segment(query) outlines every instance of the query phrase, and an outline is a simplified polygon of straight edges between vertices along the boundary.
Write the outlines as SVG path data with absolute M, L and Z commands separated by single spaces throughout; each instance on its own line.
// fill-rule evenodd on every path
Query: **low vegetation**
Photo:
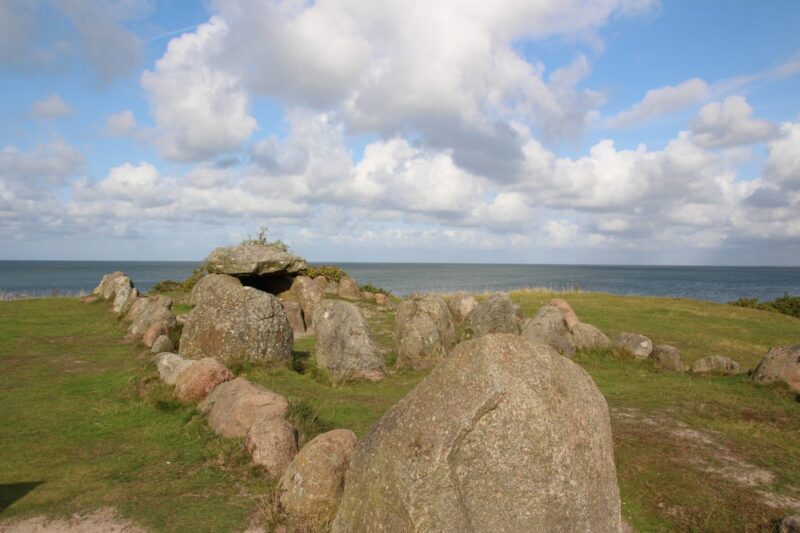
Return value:
M 307 270 L 306 275 L 312 278 L 323 276 L 327 278 L 329 282 L 333 282 L 338 283 L 343 278 L 348 276 L 347 272 L 335 265 L 310 265 Z
M 106 303 L 85 304 L 64 298 L 0 303 L 0 443 L 0 520 L 39 514 L 58 516 L 110 506 L 139 525 L 161 531 L 239 531 L 252 521 L 275 523 L 274 485 L 249 465 L 240 440 L 224 440 L 212 434 L 194 408 L 175 401 L 168 388 L 157 381 L 145 349 L 122 342 L 124 327 L 109 314 Z M 658 372 L 649 361 L 637 362 L 608 350 L 579 353 L 575 359 L 593 377 L 610 405 L 624 517 L 640 531 L 769 531 L 775 520 L 800 505 L 800 400 L 787 387 L 755 385 L 744 376 L 706 376 Z M 580 318 L 601 328 L 612 338 L 622 331 L 635 331 L 680 348 L 687 362 L 712 354 L 728 355 L 747 368 L 753 367 L 772 345 L 800 344 L 800 319 L 760 310 L 681 299 L 630 297 L 578 292 L 557 294 L 568 300 Z M 303 442 L 330 428 L 350 428 L 360 436 L 425 376 L 425 372 L 396 372 L 380 383 L 356 383 L 332 389 L 313 359 L 314 337 L 296 339 L 292 369 L 267 369 L 247 363 L 235 368 L 240 374 L 289 398 L 289 418 L 298 428 Z M 393 311 L 359 301 L 389 365 L 395 360 L 392 350 Z M 555 294 L 545 291 L 520 291 L 511 295 L 529 317 Z
M 741 298 L 737 300 L 729 302 L 730 305 L 764 310 L 785 314 L 791 316 L 800 318 L 800 296 L 790 296 L 786 292 L 784 296 L 774 299 L 776 300 L 762 302 L 756 298 Z
M 269 240 L 268 235 L 269 229 L 265 226 L 261 226 L 257 235 L 254 237 L 249 236 L 240 242 L 241 245 L 250 245 L 254 244 L 271 246 L 286 252 L 289 251 L 289 246 L 283 241 L 279 239 L 273 241 Z
M 363 284 L 358 287 L 363 292 L 368 292 L 376 294 L 381 293 L 390 296 L 392 293 L 389 291 L 380 287 L 377 287 L 371 284 Z

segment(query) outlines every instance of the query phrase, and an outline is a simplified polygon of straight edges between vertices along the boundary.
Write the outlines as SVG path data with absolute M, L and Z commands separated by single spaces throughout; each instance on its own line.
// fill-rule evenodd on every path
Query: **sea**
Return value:
M 472 292 L 491 292 L 533 287 L 557 290 L 577 290 L 628 295 L 644 295 L 664 297 L 682 297 L 720 302 L 726 302 L 744 297 L 771 300 L 785 294 L 800 295 L 800 267 L 652 266 L 564 265 L 396 263 L 341 263 L 336 263 L 360 283 L 380 287 L 402 296 L 414 293 L 467 291 Z M 90 293 L 105 273 L 119 270 L 125 272 L 142 292 L 163 280 L 184 280 L 198 266 L 199 262 L 129 261 L 0 261 L 0 297 L 19 295 L 38 297 L 57 295 L 76 295 Z

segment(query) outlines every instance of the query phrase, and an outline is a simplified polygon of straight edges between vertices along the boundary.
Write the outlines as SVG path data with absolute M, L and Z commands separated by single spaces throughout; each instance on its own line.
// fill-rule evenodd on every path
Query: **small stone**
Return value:
M 163 352 L 156 355 L 153 360 L 159 374 L 160 379 L 165 383 L 170 385 L 174 385 L 179 375 L 185 370 L 194 364 L 194 360 L 187 360 L 174 353 L 168 352 Z
M 151 352 L 156 354 L 166 352 L 172 352 L 174 349 L 174 345 L 171 339 L 166 335 L 160 335 L 154 342 L 151 348 Z
M 646 359 L 650 356 L 653 350 L 653 343 L 648 337 L 639 334 L 627 332 L 624 332 L 619 335 L 614 345 L 619 349 L 630 354 L 638 360 Z
M 199 401 L 203 399 L 215 388 L 219 385 L 234 378 L 232 372 L 214 358 L 204 358 L 197 361 L 177 376 L 175 384 L 175 394 L 178 399 L 183 402 Z
M 706 373 L 715 372 L 729 375 L 743 373 L 742 369 L 739 363 L 727 357 L 716 355 L 702 358 L 697 360 L 692 364 L 690 369 L 692 373 Z
M 361 292 L 356 282 L 352 278 L 344 277 L 340 281 L 338 287 L 338 295 L 342 298 L 350 300 L 361 300 Z
M 285 471 L 297 452 L 297 432 L 285 419 L 278 417 L 267 417 L 259 420 L 252 426 L 245 439 L 245 448 L 251 455 L 254 463 L 265 467 L 268 476 L 274 479 L 279 478 Z
M 669 372 L 682 372 L 686 369 L 679 350 L 673 346 L 667 345 L 657 345 L 654 349 L 650 357 L 654 360 L 655 367 L 658 369 Z

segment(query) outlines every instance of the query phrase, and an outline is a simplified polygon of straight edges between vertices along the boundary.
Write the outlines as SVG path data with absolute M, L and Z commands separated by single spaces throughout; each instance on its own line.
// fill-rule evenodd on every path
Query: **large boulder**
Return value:
M 607 348 L 611 346 L 611 341 L 603 332 L 596 327 L 590 324 L 580 322 L 571 328 L 572 339 L 576 349 L 583 350 L 588 349 Z
M 236 277 L 224 274 L 209 274 L 204 276 L 196 283 L 192 289 L 190 297 L 190 304 L 195 306 L 203 302 L 213 303 L 224 294 L 233 290 L 236 290 L 242 287 L 240 280 Z
M 124 273 L 119 271 L 116 271 L 111 273 L 104 275 L 100 282 L 98 286 L 94 289 L 92 294 L 106 298 L 105 294 L 110 294 L 108 293 L 112 291 L 111 287 L 113 287 L 117 279 L 123 277 L 127 277 Z
M 337 384 L 356 379 L 382 379 L 386 374 L 385 362 L 377 345 L 370 333 L 368 323 L 358 307 L 351 303 L 342 301 L 325 300 L 315 307 L 313 320 L 316 332 L 316 341 L 315 356 L 318 366 L 326 370 L 332 382 Z
M 205 264 L 208 271 L 213 274 L 226 274 L 239 277 L 248 276 L 267 276 L 290 275 L 299 274 L 309 267 L 304 259 L 274 246 L 258 244 L 244 244 L 242 245 L 217 248 L 206 258 Z
M 449 354 L 456 342 L 455 330 L 447 304 L 443 299 L 434 297 L 426 298 L 412 298 L 401 302 L 397 308 L 395 337 L 394 342 L 398 368 L 423 369 L 433 367 Z
M 142 338 L 142 343 L 146 346 L 152 348 L 159 337 L 166 336 L 170 336 L 172 331 L 176 324 L 176 322 L 171 324 L 165 321 L 158 321 L 152 323 L 145 332 Z M 164 351 L 172 351 L 171 350 L 161 350 Z
M 653 350 L 653 344 L 652 340 L 645 336 L 640 334 L 628 332 L 623 332 L 617 338 L 615 345 L 618 349 L 631 355 L 635 358 L 640 360 L 649 358 Z
M 172 352 L 174 349 L 174 344 L 170 338 L 166 335 L 160 335 L 154 342 L 151 347 L 151 352 L 157 354 L 167 352 Z
M 135 302 L 126 316 L 131 323 L 128 329 L 129 334 L 134 337 L 142 337 L 153 324 L 159 323 L 170 329 L 175 327 L 176 323 L 176 316 L 171 312 L 172 303 L 172 299 L 166 296 L 160 295 L 140 298 Z
M 362 295 L 358 285 L 352 278 L 344 277 L 340 279 L 338 286 L 338 296 L 345 299 L 352 300 L 360 300 Z
M 753 373 L 751 377 L 753 381 L 763 383 L 770 383 L 781 382 L 785 383 L 795 390 L 800 392 L 800 345 L 786 347 L 772 347 L 758 365 Z
M 312 526 L 330 523 L 336 515 L 344 485 L 345 474 L 349 466 L 350 460 L 358 440 L 352 431 L 344 429 L 337 429 L 319 435 L 306 444 L 294 458 L 279 481 L 280 501 L 282 508 L 289 514 Z
M 313 278 L 314 283 L 318 285 L 320 289 L 324 292 L 328 289 L 329 282 L 326 276 L 321 275 Z
M 556 307 L 561 312 L 563 316 L 566 327 L 571 332 L 575 326 L 580 322 L 576 314 L 571 307 L 568 302 L 560 298 L 550 299 L 549 305 Z
M 208 357 L 196 361 L 177 376 L 175 383 L 175 395 L 181 402 L 201 401 L 219 385 L 234 378 L 233 373 L 214 358 Z
M 245 448 L 251 455 L 254 463 L 264 467 L 268 476 L 277 480 L 285 471 L 297 452 L 297 432 L 286 420 L 280 417 L 266 417 L 258 420 L 250 429 L 245 439 Z
M 359 443 L 351 461 L 340 506 L 331 530 L 335 532 L 370 531 L 460 532 L 465 531 L 578 531 L 619 532 L 621 525 L 619 489 L 617 483 L 609 413 L 607 403 L 587 372 L 543 343 L 536 345 L 514 334 L 487 335 L 462 344 L 383 417 Z
M 160 379 L 165 383 L 171 385 L 175 384 L 178 376 L 185 370 L 194 364 L 195 360 L 187 360 L 174 353 L 168 352 L 163 352 L 156 355 L 153 360 L 159 374 Z
M 305 276 L 298 276 L 293 280 L 290 290 L 290 299 L 298 303 L 302 308 L 306 329 L 310 329 L 313 324 L 313 313 L 316 306 L 325 299 L 325 293 L 323 289 L 309 277 Z
M 295 337 L 304 334 L 306 330 L 305 322 L 302 308 L 298 302 L 287 300 L 280 300 L 288 321 Z
M 690 369 L 692 373 L 720 373 L 729 375 L 742 373 L 743 371 L 739 363 L 727 357 L 715 355 L 702 358 L 697 360 L 691 365 Z
M 512 303 L 508 294 L 498 293 L 490 296 L 481 302 L 466 318 L 464 322 L 462 335 L 463 339 L 471 339 L 494 333 L 503 333 L 520 334 L 521 313 L 518 307 Z
M 456 294 L 449 298 L 448 303 L 448 307 L 455 324 L 461 324 L 472 311 L 478 306 L 478 302 L 472 295 L 466 294 Z
M 522 329 L 522 336 L 534 343 L 540 343 L 548 345 L 564 355 L 570 356 L 574 355 L 576 346 L 561 309 L 554 305 L 548 304 L 539 309 L 533 317 L 526 321 Z
M 120 316 L 126 315 L 137 300 L 139 296 L 138 290 L 130 285 L 123 285 L 117 289 L 115 295 L 112 306 L 112 310 L 115 315 Z
M 675 347 L 670 345 L 656 345 L 650 357 L 654 362 L 655 368 L 668 372 L 682 372 L 686 369 L 679 350 Z
M 284 417 L 288 409 L 288 403 L 286 398 L 263 387 L 240 377 L 218 385 L 198 406 L 198 411 L 208 414 L 208 423 L 214 432 L 226 438 L 244 437 L 258 419 L 273 417 Z
M 215 357 L 225 362 L 246 361 L 274 364 L 286 364 L 290 360 L 293 341 L 293 333 L 280 301 L 274 296 L 251 287 L 243 287 L 221 294 L 215 302 L 202 302 L 187 315 L 182 333 L 179 350 L 180 355 L 188 358 Z

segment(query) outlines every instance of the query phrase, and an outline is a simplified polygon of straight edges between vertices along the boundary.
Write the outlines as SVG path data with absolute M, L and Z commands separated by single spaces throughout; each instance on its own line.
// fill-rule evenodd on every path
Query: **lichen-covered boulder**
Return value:
M 498 293 L 490 296 L 481 302 L 466 318 L 463 325 L 462 338 L 467 339 L 477 338 L 492 333 L 504 333 L 519 334 L 521 326 L 521 314 L 519 309 L 510 299 L 507 293 Z
M 434 366 L 449 354 L 456 342 L 455 330 L 447 304 L 443 299 L 434 297 L 426 298 L 413 298 L 402 301 L 397 308 L 394 345 L 398 368 L 424 369 Z
M 771 383 L 782 382 L 788 385 L 796 391 L 800 391 L 800 345 L 786 347 L 772 347 L 758 365 L 752 374 L 751 379 L 756 382 L 763 383 Z
M 154 323 L 163 323 L 168 328 L 174 328 L 176 324 L 176 316 L 171 312 L 172 302 L 171 298 L 162 295 L 140 298 L 135 302 L 126 316 L 131 322 L 128 329 L 128 333 L 133 337 L 142 337 Z
M 339 281 L 338 288 L 338 296 L 350 300 L 361 300 L 361 292 L 357 283 L 352 278 L 344 277 Z
M 676 347 L 668 345 L 656 345 L 650 357 L 654 362 L 655 367 L 658 369 L 669 372 L 682 372 L 686 369 L 680 353 L 680 352 Z
M 138 290 L 130 285 L 123 285 L 117 289 L 115 295 L 112 306 L 112 311 L 115 315 L 120 316 L 126 315 L 137 300 L 139 296 Z
M 300 273 L 308 268 L 306 261 L 302 258 L 275 246 L 258 244 L 245 244 L 243 245 L 223 247 L 215 249 L 205 260 L 206 269 L 213 274 L 226 274 L 239 277 L 244 276 L 266 276 L 291 275 Z
M 336 515 L 344 485 L 345 475 L 358 440 L 352 431 L 344 429 L 336 429 L 319 435 L 306 444 L 296 455 L 280 479 L 279 486 L 281 506 L 288 514 L 314 526 L 330 523 Z
M 653 344 L 652 340 L 645 336 L 640 334 L 628 332 L 623 332 L 618 337 L 614 345 L 620 350 L 628 353 L 638 360 L 646 359 L 650 356 L 653 350 Z
M 203 302 L 213 303 L 217 299 L 224 294 L 230 291 L 240 289 L 242 285 L 239 279 L 233 276 L 222 274 L 208 274 L 199 279 L 192 289 L 190 296 L 190 304 L 195 306 Z
M 313 325 L 313 313 L 316 306 L 325 299 L 325 294 L 323 289 L 310 278 L 306 276 L 298 276 L 293 280 L 290 290 L 290 299 L 298 303 L 302 309 L 305 322 L 306 329 L 310 329 Z
M 202 302 L 187 315 L 180 340 L 179 353 L 186 358 L 215 357 L 225 362 L 246 361 L 273 364 L 286 364 L 290 360 L 293 341 L 293 332 L 280 301 L 274 296 L 251 287 L 244 287 L 223 293 L 213 302 Z
M 167 352 L 172 352 L 174 349 L 174 345 L 171 339 L 166 335 L 160 335 L 154 342 L 151 347 L 151 352 L 157 354 Z
M 286 398 L 257 384 L 252 383 L 244 378 L 238 377 L 217 386 L 198 406 L 198 410 L 203 413 L 208 413 L 208 424 L 214 432 L 226 438 L 244 437 L 256 421 L 262 418 L 275 417 L 284 417 L 288 409 L 288 403 Z
M 175 395 L 181 402 L 199 402 L 219 385 L 234 378 L 233 373 L 214 358 L 208 357 L 196 361 L 177 376 L 175 383 Z
M 743 371 L 739 363 L 727 357 L 716 355 L 702 358 L 697 360 L 691 365 L 690 369 L 692 373 L 720 373 L 729 375 L 742 373 Z
M 522 336 L 532 342 L 545 344 L 555 349 L 560 353 L 567 356 L 574 355 L 576 347 L 572 335 L 567 326 L 562 310 L 552 304 L 548 304 L 539 309 L 533 317 L 526 321 L 522 329 Z
M 582 368 L 544 344 L 534 344 L 517 335 L 494 334 L 463 343 L 385 415 L 358 444 L 347 473 L 344 490 L 332 532 L 373 531 L 461 532 L 466 531 L 582 531 L 619 532 L 621 525 L 619 489 L 617 483 L 609 413 L 607 403 L 589 375 Z
M 99 284 L 93 291 L 93 295 L 101 296 L 107 298 L 106 294 L 113 292 L 113 288 L 117 279 L 119 278 L 128 277 L 122 272 L 116 271 L 105 275 L 104 275 Z
M 153 360 L 159 374 L 160 380 L 169 385 L 174 385 L 178 377 L 181 373 L 192 365 L 195 361 L 191 360 L 187 360 L 174 353 L 168 352 L 161 352 L 156 355 Z
M 378 380 L 384 377 L 386 372 L 385 363 L 380 351 L 369 330 L 368 323 L 358 307 L 350 302 L 326 300 L 316 306 L 313 320 L 316 332 L 315 358 L 318 366 L 326 370 L 332 382 L 338 384 L 351 380 L 362 379 Z
M 580 322 L 571 329 L 572 339 L 576 349 L 583 350 L 588 349 L 607 348 L 611 346 L 611 341 L 603 332 L 596 327 L 590 324 Z
M 245 448 L 251 455 L 254 463 L 264 467 L 268 476 L 277 480 L 285 471 L 297 452 L 297 433 L 294 427 L 281 417 L 266 417 L 258 420 L 250 429 L 245 439 Z
M 478 306 L 478 302 L 472 295 L 466 294 L 456 294 L 449 298 L 448 303 L 448 307 L 455 324 L 461 324 L 472 311 Z

